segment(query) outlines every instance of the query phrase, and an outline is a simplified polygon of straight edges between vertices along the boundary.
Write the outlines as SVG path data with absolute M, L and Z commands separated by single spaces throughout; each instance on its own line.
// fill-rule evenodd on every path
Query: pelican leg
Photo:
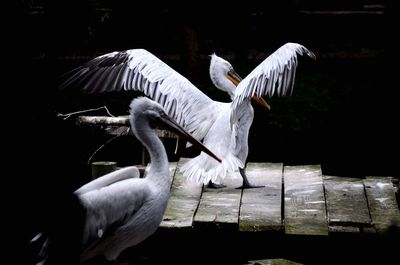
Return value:
M 208 188 L 214 189 L 218 189 L 226 187 L 226 186 L 227 185 L 214 183 L 210 180 L 206 186 Z
M 245 168 L 239 168 L 239 171 L 243 179 L 243 183 L 241 187 L 238 187 L 238 189 L 242 189 L 255 188 L 261 188 L 266 186 L 262 186 L 252 185 L 248 180 L 245 172 Z

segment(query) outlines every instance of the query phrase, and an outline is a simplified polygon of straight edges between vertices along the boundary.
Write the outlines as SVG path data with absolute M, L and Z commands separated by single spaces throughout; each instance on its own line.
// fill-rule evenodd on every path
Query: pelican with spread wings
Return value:
M 206 184 L 213 183 L 216 187 L 223 186 L 222 182 L 228 173 L 238 170 L 243 178 L 243 188 L 257 187 L 251 184 L 246 177 L 245 168 L 248 151 L 248 140 L 249 130 L 253 120 L 254 112 L 251 102 L 252 98 L 269 109 L 268 105 L 261 96 L 283 96 L 292 94 L 295 78 L 296 69 L 298 62 L 297 55 L 305 54 L 312 58 L 316 58 L 314 54 L 302 45 L 295 43 L 287 43 L 270 55 L 242 80 L 236 73 L 230 63 L 214 54 L 211 59 L 210 70 L 210 76 L 214 84 L 220 89 L 227 92 L 231 96 L 232 102 L 225 103 L 212 100 L 189 81 L 151 53 L 143 49 L 135 49 L 104 54 L 71 71 L 61 87 L 77 86 L 81 89 L 90 93 L 111 91 L 132 90 L 140 91 L 162 105 L 167 114 L 174 118 L 179 124 L 222 159 L 222 163 L 217 162 L 203 153 L 191 159 L 181 167 L 182 173 L 189 179 Z

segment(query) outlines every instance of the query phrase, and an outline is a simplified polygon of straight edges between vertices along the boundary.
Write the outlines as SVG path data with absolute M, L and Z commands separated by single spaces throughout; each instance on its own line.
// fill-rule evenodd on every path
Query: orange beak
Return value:
M 253 102 L 255 102 L 261 106 L 267 109 L 268 110 L 272 109 L 271 108 L 271 107 L 263 98 L 255 96 L 253 96 L 252 99 Z
M 239 84 L 242 79 L 233 69 L 232 67 L 227 74 L 228 81 L 229 80 L 236 86 Z M 267 109 L 268 110 L 272 109 L 271 108 L 269 104 L 262 98 L 256 96 L 252 96 L 252 101 Z
M 228 80 L 230 80 L 236 87 L 239 84 L 242 79 L 232 68 L 228 73 L 227 76 Z

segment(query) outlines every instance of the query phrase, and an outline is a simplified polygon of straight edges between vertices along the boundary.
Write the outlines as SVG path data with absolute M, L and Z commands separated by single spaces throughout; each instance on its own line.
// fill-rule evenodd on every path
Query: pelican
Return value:
M 132 90 L 140 91 L 162 105 L 165 111 L 198 140 L 202 140 L 205 146 L 212 147 L 214 152 L 222 159 L 222 163 L 217 162 L 202 153 L 191 159 L 181 167 L 182 174 L 193 181 L 206 183 L 214 183 L 216 187 L 223 187 L 222 181 L 228 173 L 238 170 L 243 178 L 242 188 L 255 188 L 248 180 L 245 171 L 245 166 L 248 153 L 248 136 L 254 113 L 251 103 L 251 98 L 269 109 L 269 105 L 261 97 L 267 95 L 271 98 L 275 93 L 279 96 L 291 95 L 293 89 L 297 64 L 297 54 L 305 54 L 312 58 L 316 58 L 314 54 L 302 45 L 295 43 L 286 43 L 269 56 L 254 69 L 242 80 L 236 73 L 230 63 L 214 54 L 211 59 L 210 70 L 210 76 L 213 83 L 220 89 L 227 92 L 231 97 L 232 102 L 225 103 L 212 100 L 184 77 L 178 73 L 151 53 L 143 49 L 135 49 L 113 52 L 102 55 L 71 71 L 60 87 L 78 87 L 90 93 L 109 91 Z
M 84 262 L 103 255 L 107 261 L 116 261 L 120 253 L 125 249 L 141 242 L 155 232 L 161 221 L 166 208 L 170 192 L 171 180 L 167 156 L 164 146 L 153 129 L 156 125 L 172 131 L 183 137 L 218 161 L 222 161 L 188 133 L 164 112 L 163 108 L 157 103 L 145 97 L 140 97 L 133 100 L 130 106 L 130 123 L 135 135 L 148 150 L 151 160 L 151 166 L 145 178 L 139 178 L 139 170 L 135 167 L 129 167 L 118 170 L 103 176 L 77 189 L 74 193 L 78 198 L 85 212 L 85 219 L 82 236 L 82 246 L 80 254 L 80 262 Z

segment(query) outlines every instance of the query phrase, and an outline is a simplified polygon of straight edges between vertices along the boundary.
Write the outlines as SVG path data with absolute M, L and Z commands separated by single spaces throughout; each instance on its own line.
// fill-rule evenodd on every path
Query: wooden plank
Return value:
M 387 232 L 389 228 L 395 227 L 400 228 L 400 214 L 398 206 L 396 200 L 395 193 L 393 185 L 391 181 L 388 177 L 368 177 L 364 181 L 365 188 L 369 206 L 371 217 L 375 228 L 378 233 L 383 233 Z
M 299 263 L 292 261 L 284 259 L 266 259 L 262 260 L 253 260 L 249 261 L 243 265 L 302 265 L 302 263 Z
M 171 190 L 171 194 L 163 220 L 160 225 L 160 227 L 165 228 L 191 228 L 193 224 L 194 214 L 198 206 L 202 191 L 203 185 L 192 182 L 187 180 L 183 176 L 179 169 L 182 165 L 182 164 L 188 160 L 188 158 L 181 158 L 178 164 L 178 168 L 174 177 Z
M 345 226 L 329 225 L 329 233 L 360 233 L 360 228 L 358 227 L 349 226 Z
M 322 174 L 320 165 L 303 165 L 301 166 L 285 166 L 283 174 L 284 176 L 284 192 L 285 196 L 284 205 L 284 216 L 285 230 L 286 234 L 301 235 L 327 235 L 328 231 L 325 202 L 323 187 Z
M 237 188 L 241 186 L 242 180 L 240 173 L 236 172 L 226 176 L 223 183 L 226 187 L 220 189 L 204 188 L 198 209 L 194 218 L 194 227 L 200 227 L 217 228 L 223 230 L 238 230 L 239 209 L 242 190 Z
M 247 163 L 246 173 L 250 182 L 255 185 L 262 185 L 266 187 L 262 188 L 248 189 L 243 190 L 242 199 L 240 208 L 239 225 L 239 230 L 252 232 L 263 231 L 278 231 L 282 229 L 282 218 L 281 214 L 282 194 L 282 179 L 283 163 Z
M 324 182 L 326 197 L 328 220 L 329 226 L 340 226 L 361 228 L 364 227 L 369 227 L 371 223 L 367 201 L 364 190 L 364 186 L 362 180 L 354 178 L 335 177 L 329 176 L 324 176 Z M 350 229 L 349 231 L 355 231 Z

